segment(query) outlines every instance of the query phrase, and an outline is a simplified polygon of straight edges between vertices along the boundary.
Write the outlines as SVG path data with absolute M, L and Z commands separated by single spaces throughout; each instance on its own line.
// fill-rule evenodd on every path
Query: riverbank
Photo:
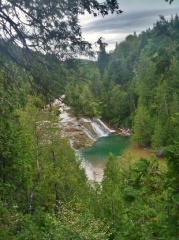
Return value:
M 136 161 L 143 157 L 143 158 L 150 159 L 153 157 L 156 158 L 155 154 L 153 153 L 152 152 L 150 148 L 143 148 L 139 147 L 136 143 L 132 142 L 124 151 L 122 155 L 122 156 L 119 157 L 119 165 L 120 165 L 122 169 L 128 169 L 130 165 L 134 164 Z M 104 170 L 105 166 L 105 162 L 103 163 L 94 163 L 96 162 L 90 163 L 85 163 L 84 161 L 83 166 L 85 168 L 87 176 L 88 176 L 89 182 L 95 182 L 93 181 L 101 182 L 103 178 Z M 161 165 L 164 166 L 166 165 L 165 158 L 157 157 L 158 160 Z
M 124 150 L 124 152 L 122 156 L 123 158 L 127 157 L 128 159 L 129 157 L 133 160 L 130 161 L 134 162 L 141 158 L 141 157 L 149 159 L 153 157 L 157 158 L 159 162 L 161 165 L 165 165 L 165 158 L 163 157 L 156 157 L 156 155 L 152 152 L 150 148 L 144 148 L 140 147 L 137 143 L 131 142 L 127 149 Z

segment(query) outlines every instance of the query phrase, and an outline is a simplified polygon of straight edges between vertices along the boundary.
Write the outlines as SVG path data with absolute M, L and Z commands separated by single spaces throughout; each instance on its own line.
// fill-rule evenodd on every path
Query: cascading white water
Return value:
M 97 136 L 97 137 L 101 137 L 106 136 L 109 134 L 105 132 L 102 128 L 100 124 L 97 123 L 99 122 L 92 122 L 91 124 L 93 129 Z
M 87 136 L 88 137 L 93 140 L 95 141 L 100 137 L 108 136 L 114 130 L 110 130 L 100 119 L 96 118 L 95 118 L 92 120 L 91 120 L 88 118 L 81 118 L 81 125 L 82 129 Z
M 84 117 L 79 120 L 75 119 L 77 118 L 72 115 L 71 117 L 71 111 L 70 107 L 69 107 L 59 100 L 57 100 L 53 103 L 60 106 L 59 107 L 59 108 L 61 112 L 60 117 L 59 117 L 62 128 L 64 128 L 68 127 L 68 132 L 70 128 L 74 130 L 75 128 L 78 132 L 80 128 L 82 130 L 87 137 L 95 141 L 100 137 L 108 136 L 111 132 L 115 132 L 114 131 L 108 128 L 100 119 L 96 118 L 92 119 Z
M 96 138 L 93 133 L 83 126 L 82 125 L 82 129 L 86 135 L 88 137 L 94 141 L 96 141 Z
M 104 131 L 108 134 L 116 131 L 114 130 L 112 130 L 108 127 L 99 119 L 96 120 L 100 123 L 100 124 Z
M 60 101 L 56 101 L 55 104 L 57 104 L 59 107 L 61 113 L 59 117 L 59 124 L 61 131 L 61 133 L 62 137 L 66 137 L 68 138 L 71 145 L 74 149 L 78 149 L 91 146 L 95 140 L 96 142 L 99 137 L 107 136 L 112 132 L 101 120 L 96 118 L 92 119 L 85 117 L 78 119 L 74 115 L 72 110 L 66 105 Z M 86 174 L 89 180 L 94 181 L 101 181 L 103 176 L 103 170 L 104 166 L 102 165 L 94 165 L 85 160 L 83 156 L 79 153 L 81 152 L 77 150 L 76 151 L 77 156 L 81 159 L 81 167 L 85 169 Z

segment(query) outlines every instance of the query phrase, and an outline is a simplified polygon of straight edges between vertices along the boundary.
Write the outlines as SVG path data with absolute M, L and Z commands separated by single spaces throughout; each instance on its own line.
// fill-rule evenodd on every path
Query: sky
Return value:
M 118 15 L 115 14 L 106 16 L 104 18 L 100 16 L 94 17 L 86 13 L 85 15 L 80 16 L 80 23 L 82 27 L 83 38 L 93 44 L 101 37 L 103 37 L 105 41 L 108 45 L 106 49 L 107 51 L 114 50 L 116 42 L 119 43 L 124 40 L 126 36 L 134 33 L 134 30 L 137 34 L 137 35 L 146 30 L 153 27 L 153 24 L 159 20 L 159 16 L 162 15 L 168 20 L 171 18 L 171 15 L 175 16 L 177 12 L 179 16 L 179 0 L 175 0 L 171 5 L 163 0 L 118 0 L 119 4 L 119 8 L 124 12 Z M 93 45 L 95 50 L 95 45 Z

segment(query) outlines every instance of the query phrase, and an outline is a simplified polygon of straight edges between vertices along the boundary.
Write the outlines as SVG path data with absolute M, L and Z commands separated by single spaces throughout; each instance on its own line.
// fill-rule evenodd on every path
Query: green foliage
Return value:
M 57 214 L 62 204 L 70 202 L 85 202 L 88 207 L 89 199 L 89 188 L 86 182 L 86 177 L 84 172 L 80 167 L 80 162 L 77 161 L 74 153 L 66 139 L 62 139 L 60 135 L 60 130 L 58 124 L 58 116 L 54 113 L 41 108 L 44 104 L 43 100 L 33 96 L 28 96 L 26 106 L 22 109 L 11 109 L 8 104 L 3 110 L 0 120 L 0 126 L 1 130 L 0 137 L 1 163 L 0 176 L 0 189 L 1 193 L 0 202 L 0 225 L 1 239 L 29 239 L 29 235 L 33 239 L 70 239 L 64 233 L 65 226 L 60 223 L 57 219 Z M 81 197 L 79 200 L 79 194 Z
M 103 3 L 99 3 L 95 0 L 89 1 L 61 1 L 57 0 L 53 1 L 36 0 L 34 1 L 18 0 L 15 2 L 10 1 L 1 3 L 0 16 L 1 35 L 5 40 L 17 45 L 21 44 L 26 50 L 32 49 L 36 51 L 55 54 L 62 59 L 71 57 L 72 54 L 89 52 L 90 44 L 83 40 L 81 30 L 78 19 L 78 13 L 82 14 L 86 11 L 90 14 L 97 16 L 97 14 L 104 16 L 108 14 L 108 12 L 114 13 L 120 13 L 117 1 L 107 1 Z
M 69 105 L 73 107 L 77 116 L 81 114 L 93 117 L 100 117 L 101 113 L 101 103 L 99 99 L 98 99 L 100 94 L 99 91 L 100 91 L 99 86 L 99 77 L 100 73 L 99 72 L 94 65 L 94 64 L 89 63 L 89 66 L 80 66 L 78 70 L 80 75 L 80 80 L 78 75 L 77 77 L 77 81 L 74 75 L 73 81 L 69 82 L 67 86 L 66 87 L 65 96 L 66 94 L 66 100 Z
M 165 186 L 167 190 L 166 207 L 168 211 L 167 218 L 167 219 L 169 226 L 170 231 L 167 233 L 174 239 L 178 237 L 179 219 L 179 177 L 178 173 L 179 165 L 179 143 L 175 141 L 175 143 L 167 148 L 167 161 L 168 171 L 166 177 L 166 184 Z
M 85 176 L 82 170 L 80 169 L 74 153 L 69 144 L 66 140 L 61 138 L 58 123 L 58 117 L 55 115 L 46 111 L 35 108 L 33 103 L 34 99 L 32 98 L 26 108 L 25 113 L 23 110 L 20 120 L 23 126 L 25 134 L 24 138 L 29 144 L 29 137 L 30 137 L 33 145 L 31 155 L 29 152 L 28 156 L 32 156 L 30 160 L 33 171 L 31 187 L 27 193 L 28 199 L 28 208 L 31 213 L 39 204 L 47 209 L 51 212 L 56 211 L 59 202 L 67 202 L 71 200 L 75 197 L 77 192 L 85 191 Z M 30 118 L 33 114 L 33 120 Z M 29 145 L 27 151 L 30 150 Z M 66 172 L 67 169 L 68 175 Z
M 124 118 L 125 120 L 128 116 L 129 107 L 128 104 L 128 97 L 126 91 L 122 90 L 120 86 L 121 85 L 116 85 L 112 87 L 111 88 L 106 95 L 103 101 L 104 102 L 106 97 L 108 98 L 108 102 L 107 104 L 103 106 L 103 114 L 104 118 L 108 119 L 111 124 L 117 127 L 125 124 L 123 120 Z M 110 118 L 112 114 L 113 117 L 112 121 Z M 127 105 L 128 107 L 128 108 L 126 107 Z
M 129 127 L 133 129 L 134 133 L 134 139 L 141 145 L 146 145 L 151 146 L 157 150 L 174 142 L 177 138 L 179 129 L 178 124 L 178 98 L 179 94 L 178 77 L 179 58 L 178 53 L 178 17 L 177 15 L 168 21 L 161 15 L 160 19 L 154 26 L 154 28 L 141 33 L 138 37 L 136 34 L 127 36 L 124 42 L 116 44 L 116 49 L 109 55 L 109 62 L 100 81 L 100 85 L 101 91 L 98 98 L 101 103 L 101 116 L 113 125 L 117 127 Z
M 61 225 L 63 231 L 63 235 L 64 239 L 72 239 L 70 240 L 76 239 L 97 240 L 103 239 L 107 240 L 110 234 L 108 232 L 109 228 L 100 220 L 99 219 L 95 219 L 93 215 L 89 211 L 87 208 L 79 204 L 75 205 L 75 209 L 70 207 L 69 205 L 65 206 L 64 204 L 61 209 L 59 215 L 59 221 Z
M 97 195 L 94 202 L 98 205 L 94 206 L 95 215 L 99 217 L 109 225 L 111 234 L 110 239 L 177 239 L 178 219 L 178 164 L 178 145 L 177 143 L 167 150 L 168 162 L 168 170 L 159 166 L 159 164 L 156 159 L 149 160 L 142 158 L 139 160 L 132 166 L 125 170 L 112 155 L 110 155 L 104 173 L 104 177 L 102 183 L 102 189 L 96 188 Z
M 108 63 L 109 57 L 105 49 L 105 48 L 107 45 L 108 44 L 104 43 L 102 37 L 100 37 L 97 42 L 97 43 L 99 46 L 98 59 L 97 64 L 100 71 L 101 75 L 102 76 Z
M 164 168 L 161 167 L 156 159 L 149 160 L 144 158 L 140 159 L 128 168 L 123 168 L 122 164 L 117 165 L 117 161 L 114 157 L 110 156 L 104 172 L 104 179 L 102 183 L 102 189 L 100 194 L 98 197 L 99 204 L 98 209 L 98 216 L 106 222 L 107 222 L 110 227 L 111 234 L 112 239 L 127 239 L 131 240 L 140 239 L 176 239 L 177 235 L 178 213 L 178 206 L 176 201 L 177 197 L 177 176 L 172 174 L 172 179 L 176 179 L 171 181 L 171 169 L 174 169 L 173 167 L 169 168 L 169 172 Z M 173 160 L 177 163 L 177 155 L 173 156 Z M 175 173 L 177 173 L 176 169 L 176 165 L 175 165 Z M 168 159 L 171 163 L 171 158 Z M 173 199 L 171 196 L 172 193 Z
M 139 35 L 129 35 L 124 42 L 117 44 L 115 51 L 108 56 L 105 51 L 105 45 L 102 41 L 98 42 L 101 50 L 97 64 L 87 61 L 67 61 L 60 62 L 53 54 L 44 55 L 33 52 L 24 54 L 22 49 L 0 39 L 0 49 L 3 56 L 0 60 L 0 232 L 0 239 L 20 240 L 31 239 L 37 240 L 102 239 L 130 240 L 143 239 L 169 239 L 174 240 L 178 238 L 179 200 L 178 184 L 179 154 L 178 136 L 179 132 L 179 89 L 178 80 L 179 76 L 178 35 L 179 20 L 177 15 L 168 22 L 162 16 L 153 29 Z M 142 145 L 148 145 L 166 152 L 167 162 L 166 168 L 161 167 L 155 159 L 140 159 L 133 164 L 128 165 L 127 159 L 118 159 L 110 155 L 104 171 L 104 177 L 102 183 L 89 186 L 84 172 L 67 140 L 61 137 L 58 121 L 58 109 L 44 107 L 53 99 L 51 94 L 59 97 L 65 88 L 66 94 L 66 100 L 74 109 L 77 115 L 101 116 L 117 127 L 128 126 L 133 127 L 135 140 Z M 67 54 L 68 50 L 73 51 L 77 45 L 72 45 L 79 35 L 77 43 L 83 52 L 88 44 L 83 42 L 77 20 L 77 13 L 87 11 L 95 15 L 99 10 L 103 16 L 110 10 L 114 11 L 118 5 L 116 1 L 108 1 L 102 5 L 95 1 L 88 1 L 54 1 L 51 6 L 49 1 L 7 1 L 7 6 L 1 4 L 1 14 L 14 9 L 28 10 L 27 14 L 33 14 L 37 19 L 32 19 L 30 15 L 27 23 L 40 26 L 45 23 L 50 31 L 45 32 L 44 28 L 40 28 L 37 39 L 32 39 L 30 35 L 25 35 L 20 38 L 18 28 L 14 29 L 18 34 L 11 39 L 21 41 L 25 46 L 27 42 L 22 41 L 30 39 L 35 45 L 45 43 L 43 47 L 46 52 L 51 52 L 51 40 L 60 39 L 57 43 L 62 59 Z M 66 36 L 66 24 L 58 14 L 63 10 L 68 12 L 71 29 Z M 109 61 L 109 65 L 102 61 L 104 56 Z M 53 21 L 48 20 L 58 16 L 58 20 Z M 61 31 L 57 37 L 57 30 L 60 26 Z M 71 37 L 69 43 L 63 40 Z M 33 57 L 32 66 L 28 61 Z M 6 28 L 10 27 L 7 17 L 7 24 Z M 74 17 L 69 13 L 75 11 Z M 21 28 L 22 34 L 25 29 Z
M 133 136 L 136 142 L 142 145 L 142 144 L 146 145 L 150 145 L 151 133 L 151 121 L 150 116 L 146 107 L 142 106 L 139 106 L 137 110 L 134 121 L 134 136 Z
M 98 209 L 95 211 L 99 211 L 95 214 L 99 217 L 103 220 L 104 220 L 107 225 L 110 226 L 110 231 L 112 235 L 112 236 L 116 234 L 117 231 L 120 231 L 122 222 L 123 214 L 123 201 L 121 197 L 120 198 L 121 190 L 121 176 L 119 170 L 118 160 L 111 154 L 110 154 L 104 171 L 104 175 L 102 183 L 102 189 L 97 199 L 98 205 Z

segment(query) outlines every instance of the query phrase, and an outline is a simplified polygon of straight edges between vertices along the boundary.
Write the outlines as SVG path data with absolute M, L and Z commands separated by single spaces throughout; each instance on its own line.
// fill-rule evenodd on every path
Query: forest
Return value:
M 47 1 L 9 1 L 0 1 L 0 29 L 1 33 L 0 42 L 0 239 L 5 240 L 114 240 L 177 240 L 179 236 L 179 70 L 179 15 L 174 15 L 168 21 L 162 15 L 151 29 L 144 31 L 138 35 L 134 32 L 127 36 L 123 42 L 117 43 L 114 50 L 107 54 L 104 38 L 99 38 L 97 42 L 99 48 L 97 59 L 93 61 L 74 57 L 78 53 L 93 56 L 90 44 L 82 39 L 81 32 L 77 19 L 78 13 L 86 11 L 95 16 L 99 13 L 104 16 L 110 12 L 114 14 L 122 13 L 116 1 L 107 1 L 103 4 L 99 4 L 97 0 L 87 1 Z M 143 157 L 133 162 L 133 156 L 118 158 L 109 153 L 102 182 L 90 184 L 87 178 L 74 149 L 70 146 L 68 139 L 62 137 L 59 125 L 59 109 L 52 104 L 55 99 L 59 99 L 62 94 L 66 95 L 65 103 L 72 107 L 77 116 L 99 117 L 115 128 L 130 128 L 133 133 L 131 139 L 142 148 L 149 148 L 154 154 L 149 160 Z M 26 23 L 17 17 L 20 12 L 26 16 Z M 157 157 L 162 157 L 163 165 L 159 162 Z M 63 21 L 64 12 L 68 22 Z M 27 31 L 27 27 L 31 27 L 31 31 Z

